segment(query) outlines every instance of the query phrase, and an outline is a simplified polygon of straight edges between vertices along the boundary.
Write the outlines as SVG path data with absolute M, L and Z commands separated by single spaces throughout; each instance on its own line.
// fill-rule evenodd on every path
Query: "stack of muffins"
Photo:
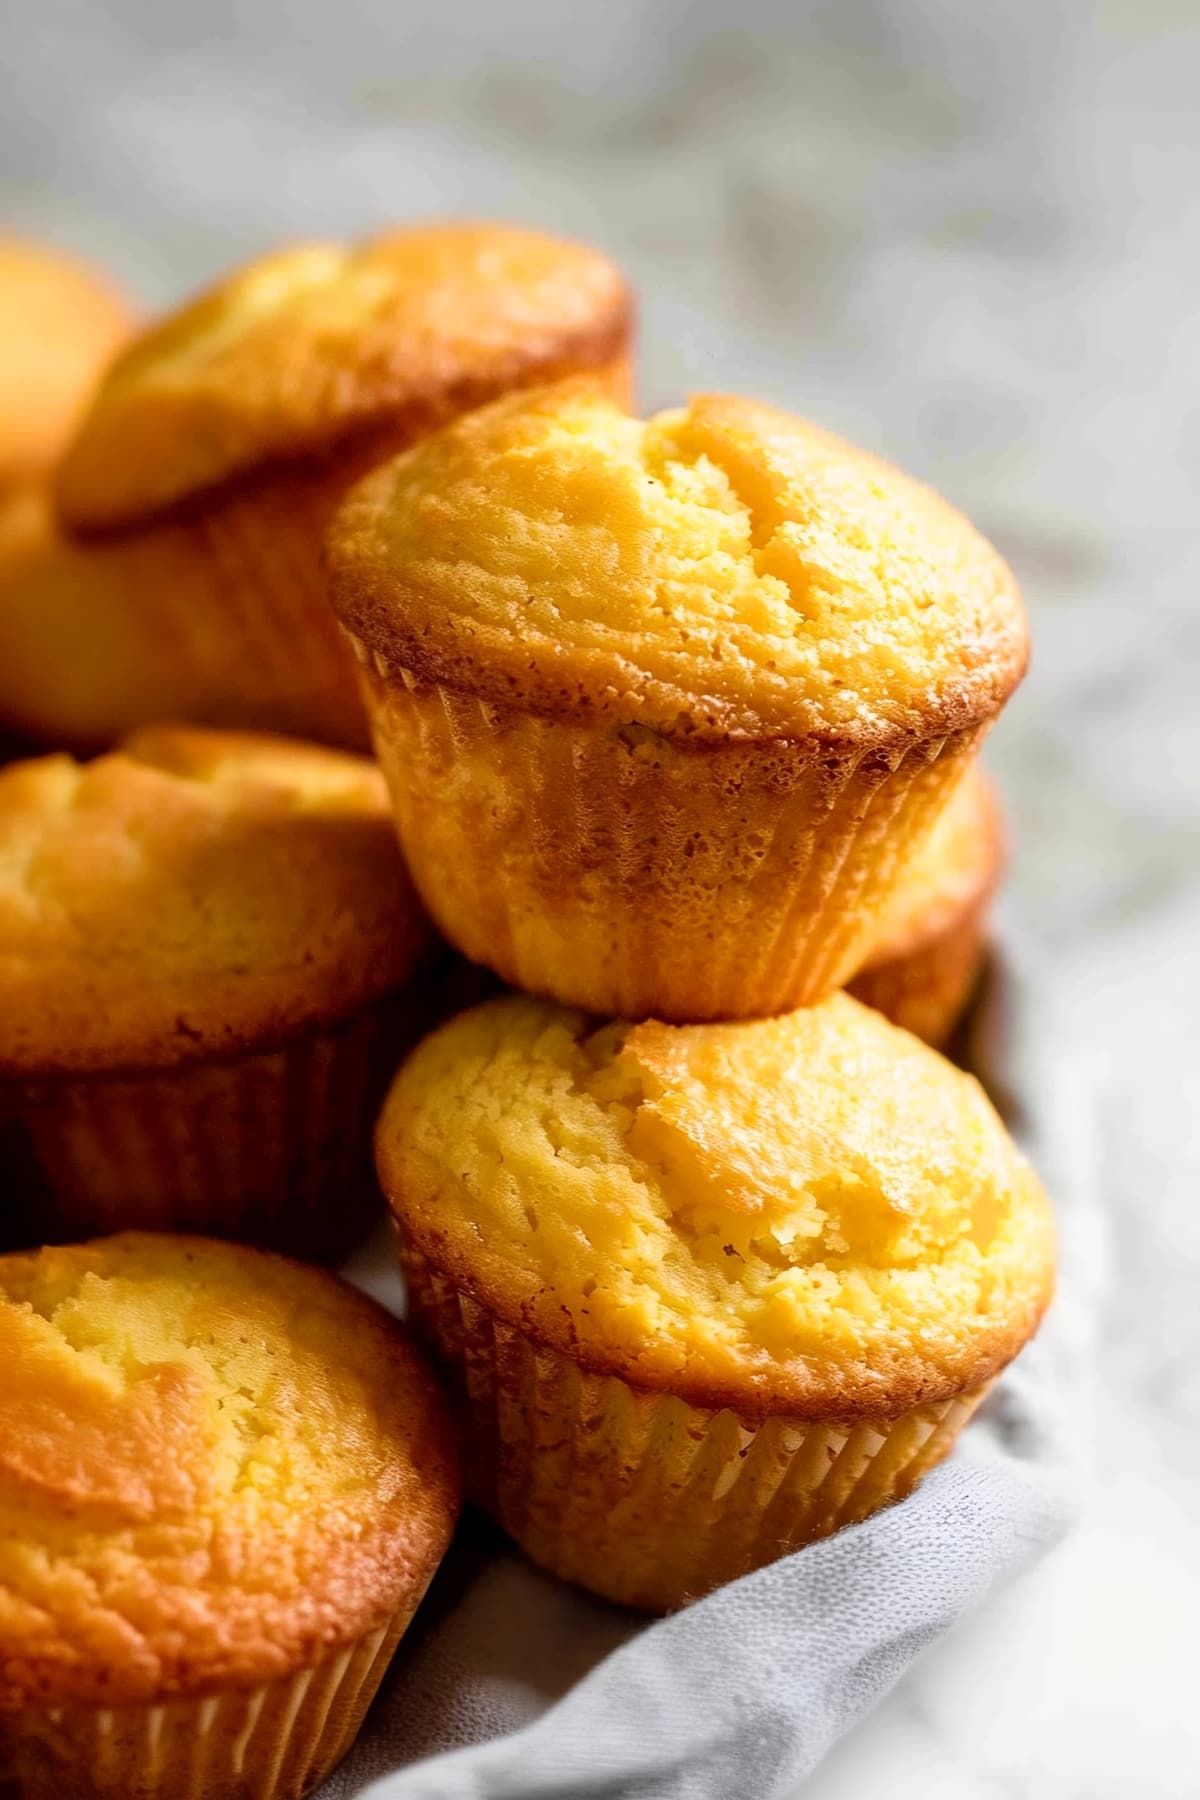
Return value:
M 0 279 L 21 318 L 0 351 L 23 370 L 0 426 L 0 726 L 47 751 L 0 769 L 0 1265 L 0 1760 L 27 1797 L 291 1800 L 312 1790 L 345 1751 L 453 1531 L 460 1483 L 543 1566 L 623 1605 L 668 1609 L 900 1498 L 937 1460 L 1037 1324 L 1052 1289 L 1053 1234 L 1044 1194 L 976 1083 L 938 1055 L 978 975 L 1003 835 L 977 750 L 1024 670 L 1026 627 L 1009 571 L 963 519 L 926 489 L 815 427 L 760 403 L 714 395 L 642 423 L 629 413 L 632 310 L 621 275 L 597 252 L 522 230 L 446 225 L 270 255 L 108 355 L 124 321 L 106 289 L 26 245 L 0 247 Z M 412 1324 L 442 1371 L 434 1376 L 400 1324 L 307 1258 L 335 1261 L 368 1225 L 381 1185 L 395 1220 Z M 513 988 L 457 1013 L 470 986 L 452 949 Z

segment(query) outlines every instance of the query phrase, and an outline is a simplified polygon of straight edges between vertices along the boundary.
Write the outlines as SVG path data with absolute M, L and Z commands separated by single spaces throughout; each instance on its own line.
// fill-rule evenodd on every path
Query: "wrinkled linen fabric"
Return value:
M 1056 1005 L 1054 973 L 1010 956 L 991 975 L 963 1047 L 1033 1159 L 1055 1200 L 1060 1240 L 1059 1293 L 1038 1337 L 999 1384 L 948 1460 L 903 1503 L 735 1583 L 666 1620 L 648 1621 L 576 1592 L 526 1563 L 493 1529 L 470 1516 L 402 1648 L 354 1751 L 320 1791 L 320 1800 L 754 1800 L 788 1800 L 834 1742 L 855 1724 L 949 1625 L 1045 1552 L 1070 1524 L 1085 1486 L 1090 1446 L 1089 1346 L 1106 1277 L 1105 1233 L 1093 1167 L 1096 1093 L 1069 1026 L 1070 1007 Z M 393 1307 L 402 1303 L 384 1237 L 346 1271 Z

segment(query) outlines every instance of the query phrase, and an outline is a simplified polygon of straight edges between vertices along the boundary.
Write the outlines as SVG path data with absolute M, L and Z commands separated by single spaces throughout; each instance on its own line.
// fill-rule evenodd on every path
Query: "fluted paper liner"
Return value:
M 198 517 L 193 527 L 210 573 L 209 618 L 229 642 L 213 675 L 241 693 L 247 718 L 263 716 L 277 728 L 362 750 L 369 746 L 369 735 L 350 657 L 331 611 L 322 570 L 322 539 L 336 504 L 373 459 L 357 455 L 330 466 L 263 478 L 230 495 Z
M 338 500 L 362 469 L 358 459 L 346 467 L 288 470 L 245 483 L 183 515 L 94 540 L 97 591 L 104 607 L 122 610 L 121 638 L 133 644 L 139 669 L 159 669 L 175 709 L 193 722 L 230 727 L 262 727 L 357 749 L 367 748 L 369 736 L 351 655 L 334 620 L 321 573 L 321 537 Z
M 311 1793 L 349 1750 L 414 1608 L 409 1606 L 373 1632 L 314 1666 L 252 1689 L 154 1705 L 106 1707 L 28 1705 L 8 1723 L 0 1722 L 0 1750 L 7 1732 L 9 1760 L 22 1800 L 191 1800 L 297 1800 Z
M 26 1178 L 38 1241 L 73 1241 L 122 1229 L 183 1230 L 252 1242 L 302 1255 L 334 1257 L 359 1237 L 377 1201 L 370 1140 L 375 1113 L 405 1040 L 396 1005 L 374 1006 L 341 1026 L 304 1033 L 275 1050 L 133 1073 L 62 1076 L 10 1086 L 7 1091 L 9 1148 Z
M 603 1014 L 685 1021 L 768 1015 L 813 1001 L 836 988 L 861 963 L 885 903 L 982 737 L 978 727 L 889 754 L 829 751 L 801 741 L 691 746 L 636 726 L 579 723 L 488 703 L 391 667 L 354 638 L 376 749 L 388 783 L 403 847 L 426 906 L 451 943 L 516 986 Z
M 906 1494 L 947 1452 L 991 1384 L 887 1418 L 814 1422 L 782 1415 L 745 1425 L 732 1410 L 699 1408 L 669 1394 L 636 1390 L 618 1377 L 597 1375 L 495 1318 L 401 1237 L 400 1258 L 409 1287 L 410 1316 L 451 1366 L 463 1393 L 468 1419 L 463 1435 L 468 1490 L 536 1563 L 618 1603 L 651 1610 L 668 1610 L 858 1520 Z

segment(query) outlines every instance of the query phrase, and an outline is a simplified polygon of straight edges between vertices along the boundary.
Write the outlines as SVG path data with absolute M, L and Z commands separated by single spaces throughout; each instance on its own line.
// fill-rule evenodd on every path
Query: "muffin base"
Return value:
M 270 729 L 356 750 L 370 749 L 370 733 L 353 664 L 329 603 L 322 564 L 324 534 L 340 501 L 359 478 L 459 414 L 496 396 L 464 389 L 398 412 L 391 420 L 336 447 L 330 457 L 296 460 L 248 475 L 144 524 L 85 534 L 66 543 L 63 573 L 72 590 L 63 601 L 49 587 L 47 605 L 86 632 L 120 644 L 119 658 L 103 648 L 93 658 L 87 684 L 75 673 L 56 678 L 33 704 L 18 697 L 14 719 L 53 739 L 93 747 L 137 725 L 164 717 L 211 726 Z M 600 386 L 628 404 L 632 382 L 628 359 L 622 355 L 588 372 Z M 19 646 L 38 635 L 36 618 L 18 635 Z M 539 378 L 574 372 L 547 367 Z M 103 720 L 113 725 L 105 735 L 96 730 Z
M 848 984 L 847 992 L 938 1049 L 949 1039 L 979 979 L 987 953 L 986 903 L 971 909 L 939 936 L 907 953 L 866 968 Z
M 81 589 L 92 564 L 95 592 L 106 611 L 115 615 L 129 665 L 140 674 L 136 692 L 149 689 L 149 671 L 161 669 L 174 716 L 203 725 L 269 728 L 356 749 L 366 748 L 370 739 L 353 671 L 325 595 L 320 562 L 322 534 L 339 500 L 367 464 L 357 457 L 345 463 L 287 468 L 244 482 L 181 515 L 86 541 L 68 551 L 70 569 Z M 127 716 L 134 704 L 122 691 L 105 707 L 96 693 L 88 697 L 91 713 Z M 123 673 L 113 668 L 106 676 L 115 689 Z
M 371 1128 L 386 1085 L 413 1032 L 410 1005 L 393 1000 L 339 1025 L 299 1036 L 277 1049 L 163 1070 L 53 1077 L 38 1082 L 0 1082 L 4 1157 L 29 1198 L 23 1224 L 39 1242 L 72 1241 L 125 1229 L 178 1230 L 230 1238 L 320 1259 L 334 1259 L 360 1238 L 379 1203 L 371 1156 Z
M 208 577 L 191 636 L 216 694 L 232 693 L 249 720 L 354 749 L 369 748 L 369 735 L 353 671 L 329 607 L 321 566 L 323 534 L 341 497 L 361 474 L 396 446 L 389 441 L 331 464 L 270 473 L 231 492 L 181 527 L 194 538 L 198 563 Z
M 695 1021 L 768 1015 L 817 1000 L 840 985 L 861 963 L 883 907 L 983 736 L 979 726 L 886 754 L 844 752 L 791 741 L 694 746 L 635 726 L 588 725 L 498 706 L 392 668 L 354 637 L 378 757 L 387 778 L 403 846 L 421 896 L 439 927 L 455 946 L 517 987 L 602 1014 Z
M 415 1602 L 378 1629 L 315 1666 L 250 1690 L 162 1704 L 108 1708 L 30 1705 L 8 1722 L 0 1721 L 0 1749 L 8 1747 L 7 1770 L 23 1800 L 225 1800 L 297 1800 L 313 1791 L 350 1749 L 400 1639 L 415 1610 Z
M 402 1238 L 399 1259 L 409 1287 L 410 1321 L 431 1341 L 457 1378 L 469 1422 L 463 1434 L 467 1490 L 534 1561 L 565 1579 L 621 1604 L 652 1611 L 673 1610 L 738 1577 L 863 1518 L 909 1493 L 924 1474 L 944 1457 L 991 1384 L 887 1418 L 815 1422 L 781 1414 L 750 1425 L 729 1409 L 700 1408 L 668 1394 L 637 1390 L 617 1377 L 594 1374 L 496 1318 Z

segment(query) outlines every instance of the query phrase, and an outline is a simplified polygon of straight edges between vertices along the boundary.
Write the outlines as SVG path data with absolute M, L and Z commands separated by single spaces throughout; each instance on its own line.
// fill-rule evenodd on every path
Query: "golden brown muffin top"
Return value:
M 952 929 L 965 915 L 984 905 L 999 883 L 1004 861 L 1004 832 L 999 802 L 994 787 L 978 763 L 973 763 L 912 860 L 882 919 L 864 971 L 917 952 Z
M 59 471 L 59 498 L 66 523 L 82 529 L 127 525 L 277 461 L 325 454 L 343 441 L 387 429 L 394 446 L 510 386 L 608 364 L 626 354 L 631 326 L 631 297 L 617 269 L 594 249 L 531 231 L 493 224 L 439 224 L 394 230 L 353 247 L 317 242 L 283 248 L 239 270 L 141 335 L 110 370 Z
M 1005 1365 L 1032 1333 L 1052 1290 L 1053 1230 L 1045 1194 L 975 1081 L 856 1001 L 838 994 L 821 1004 L 773 1019 L 719 1025 L 599 1024 L 579 1013 L 516 995 L 490 1002 L 446 1024 L 414 1051 L 394 1083 L 376 1132 L 379 1176 L 405 1236 L 493 1313 L 589 1368 L 702 1405 L 730 1405 L 744 1417 L 786 1411 L 808 1419 L 889 1416 L 976 1385 Z
M 64 447 L 99 373 L 133 328 L 133 310 L 100 273 L 59 250 L 19 238 L 0 236 L 0 484 L 47 472 Z
M 709 395 L 640 423 L 585 383 L 567 383 L 507 398 L 460 420 L 375 472 L 354 489 L 335 518 L 328 541 L 332 598 L 344 625 L 373 652 L 416 676 L 536 710 L 585 714 L 703 737 L 813 735 L 839 743 L 885 742 L 969 725 L 996 712 L 1024 670 L 1026 634 L 1019 596 L 1005 563 L 964 519 L 930 490 L 814 426 L 750 399 Z
M 199 1238 L 131 1234 L 0 1258 L 0 1714 L 29 1702 L 138 1703 L 250 1687 L 318 1661 L 416 1603 L 451 1537 L 459 1496 L 453 1435 L 436 1385 L 395 1319 L 334 1276 L 276 1256 Z
M 165 726 L 140 729 L 120 750 L 84 765 L 59 754 L 0 769 L 0 1072 L 11 1074 L 159 1066 L 270 1045 L 301 1029 L 348 1017 L 402 984 L 432 939 L 398 850 L 381 775 L 367 760 L 280 738 Z

